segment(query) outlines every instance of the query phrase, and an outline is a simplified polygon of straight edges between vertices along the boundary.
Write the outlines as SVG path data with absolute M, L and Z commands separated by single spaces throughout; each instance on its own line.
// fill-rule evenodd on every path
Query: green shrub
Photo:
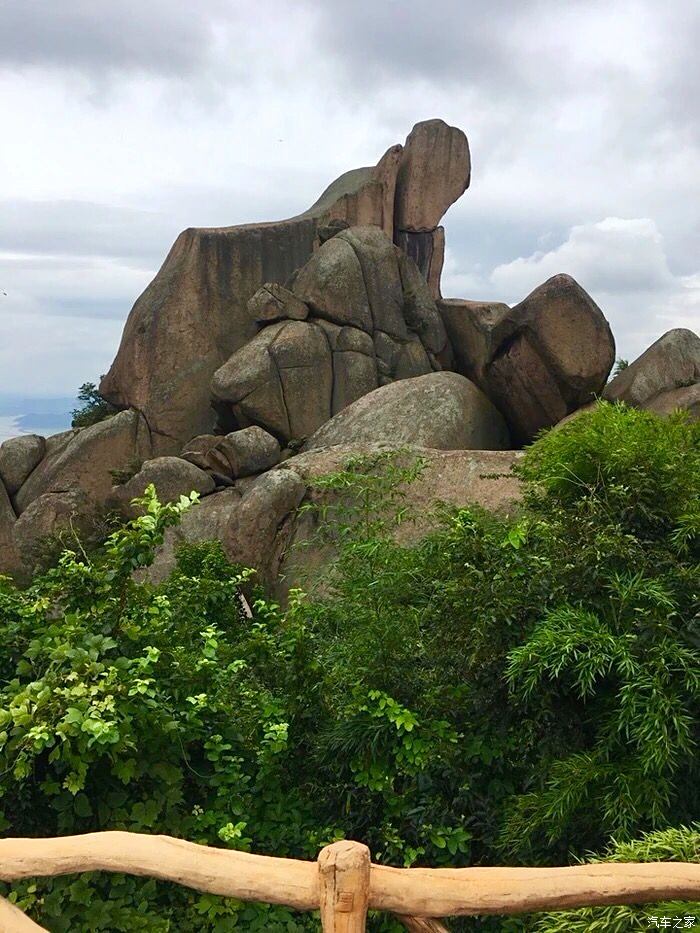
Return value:
M 411 520 L 404 491 L 424 466 L 405 455 L 362 458 L 316 483 L 321 536 L 336 550 L 337 560 L 311 597 L 294 591 L 285 611 L 265 599 L 247 570 L 230 566 L 219 545 L 192 545 L 180 552 L 175 573 L 157 588 L 132 570 L 147 567 L 163 534 L 190 502 L 160 507 L 150 489 L 146 515 L 113 534 L 96 554 L 71 551 L 23 592 L 6 581 L 0 594 L 3 631 L 0 659 L 0 813 L 5 833 L 40 836 L 113 827 L 167 833 L 210 844 L 312 859 L 324 843 L 343 836 L 367 842 L 375 860 L 401 865 L 559 864 L 619 841 L 693 822 L 700 811 L 700 633 L 698 629 L 698 429 L 680 416 L 665 420 L 621 406 L 603 405 L 539 439 L 526 453 L 519 469 L 526 495 L 521 511 L 511 519 L 471 509 L 445 510 L 438 529 L 411 547 L 396 543 L 397 526 Z M 20 902 L 53 930 L 313 930 L 318 921 L 280 909 L 235 903 L 148 880 L 97 875 L 13 885 Z M 522 930 L 527 919 L 480 918 L 453 923 L 455 929 Z M 252 620 L 240 614 L 241 586 L 254 607 Z M 372 930 L 396 929 L 387 918 L 373 917 Z
M 84 405 L 72 411 L 72 428 L 80 428 L 89 426 L 104 420 L 117 412 L 117 408 L 101 396 L 97 387 L 94 383 L 88 382 L 80 386 L 77 398 Z

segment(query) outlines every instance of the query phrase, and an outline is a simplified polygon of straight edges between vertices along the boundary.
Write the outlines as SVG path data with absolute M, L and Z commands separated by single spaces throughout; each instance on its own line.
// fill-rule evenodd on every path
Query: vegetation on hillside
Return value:
M 561 864 L 596 850 L 606 858 L 697 857 L 700 792 L 700 636 L 698 594 L 700 543 L 700 429 L 681 414 L 666 418 L 604 403 L 536 441 L 517 467 L 526 490 L 522 510 L 510 519 L 470 509 L 444 512 L 441 527 L 412 548 L 394 542 L 395 523 L 410 520 L 402 492 L 422 466 L 384 455 L 351 462 L 341 472 L 318 481 L 330 494 L 320 517 L 339 554 L 319 593 L 294 593 L 286 610 L 265 599 L 249 570 L 230 566 L 217 543 L 183 547 L 177 568 L 165 583 L 153 587 L 132 571 L 148 566 L 165 531 L 193 501 L 161 506 L 149 490 L 144 515 L 114 533 L 96 554 L 70 549 L 25 591 L 4 580 L 1 587 L 0 814 L 4 834 L 53 835 L 109 828 L 168 833 L 208 844 L 309 859 L 334 838 L 366 840 L 374 860 L 398 865 Z M 51 930 L 306 931 L 319 922 L 277 907 L 246 905 L 143 879 L 94 874 L 12 885 L 20 904 Z M 453 929 L 538 930 L 629 929 L 653 909 L 608 908 L 537 917 L 453 922 Z M 241 615 L 239 591 L 246 591 L 254 617 Z M 388 918 L 374 917 L 372 930 L 397 929 Z

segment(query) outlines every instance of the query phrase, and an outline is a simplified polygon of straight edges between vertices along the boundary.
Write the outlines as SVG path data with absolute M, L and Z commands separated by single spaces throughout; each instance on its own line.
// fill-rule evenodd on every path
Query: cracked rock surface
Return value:
M 451 357 L 446 331 L 427 285 L 414 263 L 376 226 L 345 228 L 326 241 L 295 276 L 291 291 L 311 311 L 306 320 L 282 320 L 265 327 L 215 372 L 211 385 L 212 395 L 219 405 L 229 406 L 237 423 L 261 425 L 283 443 L 305 439 L 338 412 L 381 385 L 442 369 L 441 360 L 448 361 Z

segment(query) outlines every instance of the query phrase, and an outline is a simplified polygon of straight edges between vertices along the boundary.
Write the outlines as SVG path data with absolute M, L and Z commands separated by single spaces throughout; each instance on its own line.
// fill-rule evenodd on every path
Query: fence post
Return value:
M 318 856 L 321 918 L 323 933 L 365 933 L 370 881 L 370 856 L 369 849 L 361 843 L 350 841 L 340 841 L 325 847 Z

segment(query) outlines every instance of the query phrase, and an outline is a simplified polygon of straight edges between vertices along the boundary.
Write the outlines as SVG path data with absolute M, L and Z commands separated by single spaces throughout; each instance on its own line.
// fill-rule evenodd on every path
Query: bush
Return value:
M 72 428 L 80 428 L 90 426 L 104 420 L 117 412 L 117 408 L 101 396 L 97 387 L 94 383 L 88 382 L 80 386 L 77 398 L 84 405 L 72 411 Z
M 441 527 L 411 548 L 395 543 L 396 525 L 410 520 L 404 492 L 423 464 L 385 454 L 353 461 L 337 474 L 321 479 L 320 532 L 332 541 L 339 558 L 313 597 L 294 592 L 285 611 L 265 599 L 247 570 L 230 566 L 217 544 L 182 549 L 174 575 L 157 588 L 131 571 L 147 566 L 166 529 L 191 502 L 161 507 L 149 490 L 146 514 L 115 533 L 95 555 L 70 550 L 26 591 L 3 584 L 0 710 L 0 815 L 13 835 L 46 835 L 114 828 L 168 833 L 204 843 L 313 859 L 322 845 L 342 836 L 367 842 L 374 860 L 402 865 L 557 864 L 618 843 L 691 822 L 699 813 L 700 659 L 698 621 L 698 429 L 680 416 L 666 420 L 619 406 L 602 405 L 539 439 L 526 453 L 519 469 L 526 495 L 520 514 L 509 519 L 470 509 L 444 511 Z M 21 904 L 55 930 L 303 930 L 318 922 L 279 908 L 245 905 L 142 879 L 94 875 L 13 886 Z M 455 929 L 524 930 L 526 919 L 480 918 L 455 922 Z M 241 587 L 253 605 L 253 619 L 240 614 Z M 372 930 L 397 929 L 387 918 L 374 917 Z
M 286 735 L 295 708 L 285 689 L 303 655 L 303 634 L 285 624 L 273 606 L 257 600 L 253 622 L 242 617 L 238 593 L 251 573 L 233 569 L 217 546 L 191 547 L 181 554 L 179 567 L 162 590 L 135 581 L 132 572 L 148 565 L 165 531 L 196 498 L 161 507 L 151 486 L 143 502 L 148 512 L 111 536 L 100 553 L 89 559 L 81 552 L 65 551 L 57 567 L 36 580 L 30 589 L 20 593 L 6 581 L 1 596 L 3 631 L 0 755 L 3 830 L 22 835 L 60 835 L 110 827 L 178 835 L 194 841 L 247 849 L 253 825 L 256 846 L 278 854 L 314 854 L 325 840 L 323 827 L 311 823 L 308 805 L 283 772 L 295 773 Z M 302 930 L 289 911 L 244 905 L 141 879 L 93 874 L 13 887 L 21 904 L 54 930 L 229 930 L 239 921 L 248 930 Z

